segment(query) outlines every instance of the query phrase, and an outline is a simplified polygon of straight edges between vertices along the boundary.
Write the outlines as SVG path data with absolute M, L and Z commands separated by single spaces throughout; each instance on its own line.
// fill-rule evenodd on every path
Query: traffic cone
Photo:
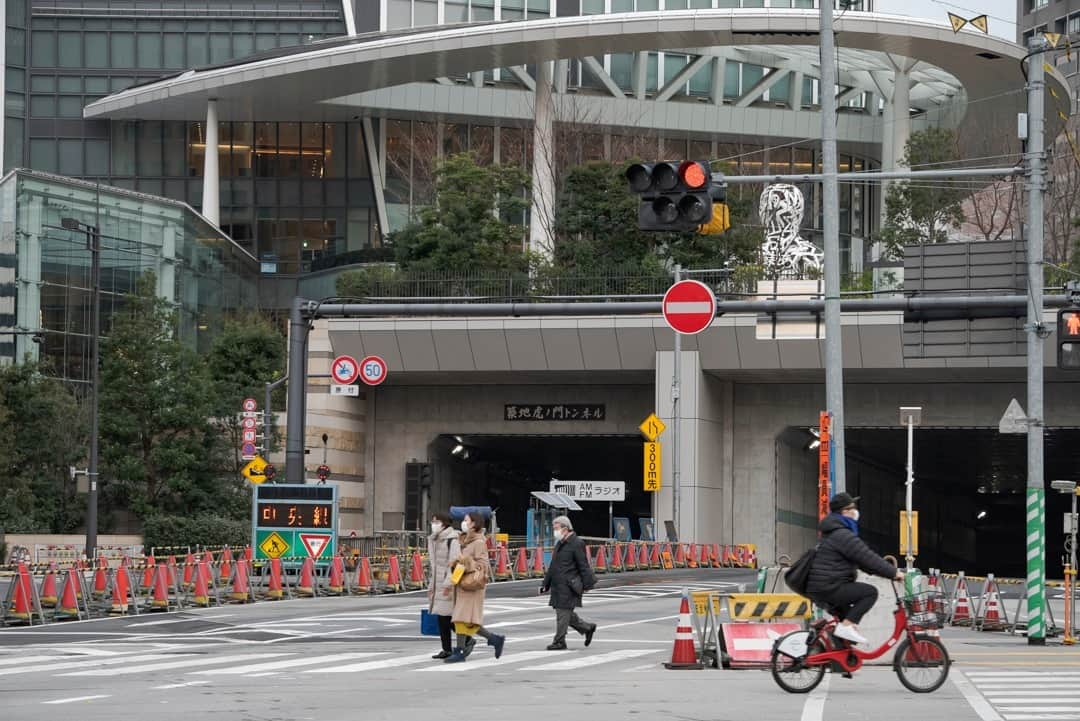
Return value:
M 1007 626 L 1008 621 L 1000 597 L 999 588 L 992 574 L 988 574 L 983 595 L 983 601 L 980 605 L 980 616 L 978 626 L 981 631 L 1002 630 Z
M 97 599 L 103 599 L 107 592 L 108 583 L 107 568 L 108 568 L 106 559 L 101 556 L 94 574 L 93 587 L 92 595 Z
M 193 554 L 189 552 L 186 556 L 184 561 L 183 582 L 183 586 L 186 590 L 192 587 L 193 579 L 193 573 L 195 569 L 195 562 Z
M 966 580 L 962 571 L 960 571 L 953 601 L 953 609 L 950 624 L 954 626 L 968 626 L 972 624 L 972 618 L 971 599 L 967 589 Z
M 535 578 L 541 578 L 545 575 L 545 571 L 543 561 L 543 551 L 541 547 L 538 546 L 533 549 L 531 571 L 530 575 Z
M 361 558 L 357 568 L 357 574 L 356 591 L 359 593 L 370 593 L 373 589 L 373 583 L 369 560 L 366 556 Z
M 154 576 L 156 572 L 157 564 L 154 556 L 152 554 L 145 558 L 145 565 L 142 576 L 141 584 L 141 588 L 148 590 L 153 587 L 154 580 Z
M 151 584 L 152 590 L 151 610 L 167 611 L 169 607 L 169 588 L 168 569 L 166 565 L 160 564 L 154 568 Z
M 317 591 L 314 578 L 314 563 L 310 556 L 304 559 L 301 569 L 300 579 L 296 587 L 297 594 L 302 596 L 313 597 L 317 595 Z
M 386 584 L 386 590 L 389 592 L 397 592 L 402 590 L 402 585 L 400 567 L 398 557 L 391 554 L 388 558 L 388 568 Z
M 39 593 L 39 599 L 43 606 L 48 606 L 55 607 L 58 601 L 58 597 L 56 579 L 56 563 L 52 562 L 49 567 L 44 576 Z
M 407 583 L 408 588 L 414 590 L 425 587 L 423 564 L 419 551 L 414 551 L 411 562 L 409 578 Z M 505 553 L 505 547 L 501 550 Z
M 639 570 L 644 570 L 649 568 L 649 559 L 648 546 L 642 542 L 639 549 L 638 565 Z
M 713 568 L 721 568 L 722 557 L 719 544 L 712 544 L 710 552 L 710 560 Z
M 526 547 L 520 547 L 517 554 L 514 569 L 514 575 L 519 578 L 526 578 L 528 575 L 528 561 Z
M 248 577 L 248 565 L 246 561 L 240 560 L 233 565 L 235 569 L 232 576 L 232 590 L 229 597 L 235 602 L 245 603 L 252 600 L 251 595 Z
M 710 567 L 708 548 L 707 544 L 701 544 L 699 547 L 699 559 L 698 563 L 699 567 L 704 568 Z
M 118 614 L 126 614 L 128 610 L 128 601 L 130 593 L 130 588 L 129 573 L 127 568 L 123 566 L 115 570 L 113 577 L 113 587 L 111 612 Z
M 495 580 L 506 580 L 510 578 L 508 550 L 505 544 L 500 543 L 498 547 L 497 558 L 497 565 L 495 575 Z
M 674 565 L 679 568 L 684 568 L 687 564 L 686 556 L 685 555 L 683 543 L 677 543 L 676 546 L 674 561 Z
M 32 602 L 32 579 L 24 562 L 18 565 L 17 577 L 14 582 L 12 605 L 7 616 L 32 623 L 34 612 Z
M 59 620 L 80 619 L 80 610 L 78 600 L 78 582 L 75 568 L 69 570 L 64 586 L 60 604 L 56 611 L 55 618 Z
M 194 574 L 194 588 L 192 600 L 193 604 L 204 607 L 210 606 L 208 586 L 208 580 L 211 575 L 209 568 L 209 564 L 205 559 L 200 561 Z
M 650 558 L 649 567 L 653 569 L 658 569 L 662 568 L 661 552 L 659 543 L 654 543 L 652 546 L 652 552 Z
M 176 557 L 173 555 L 168 556 L 166 565 L 168 572 L 168 584 L 171 589 L 178 586 L 179 577 L 177 571 Z
M 688 548 L 687 554 L 686 561 L 687 568 L 697 568 L 698 564 L 695 555 L 695 550 L 693 544 L 687 544 Z
M 219 569 L 219 578 L 222 585 L 226 585 L 230 582 L 232 575 L 232 569 L 233 559 L 231 551 L 227 546 L 223 552 L 221 557 L 221 561 Z
M 596 558 L 594 566 L 594 572 L 598 574 L 608 572 L 608 568 L 606 558 L 605 546 L 599 546 L 597 549 Z
M 623 569 L 623 557 L 621 544 L 615 542 L 613 556 L 609 570 L 612 572 L 621 572 Z
M 703 669 L 703 665 L 698 661 L 694 643 L 694 637 L 690 617 L 690 611 L 688 594 L 684 591 L 681 601 L 678 624 L 676 630 L 671 662 L 663 664 L 670 670 Z
M 282 572 L 282 568 L 280 559 L 271 559 L 268 586 L 266 594 L 267 598 L 273 600 L 280 600 L 284 596 Z
M 341 595 L 344 591 L 344 564 L 341 555 L 335 555 L 331 561 L 329 579 L 327 585 L 327 591 L 332 594 Z M 420 556 L 417 553 L 417 561 Z
M 244 547 L 244 557 L 243 555 L 244 560 L 249 562 L 253 561 L 253 551 L 250 545 Z

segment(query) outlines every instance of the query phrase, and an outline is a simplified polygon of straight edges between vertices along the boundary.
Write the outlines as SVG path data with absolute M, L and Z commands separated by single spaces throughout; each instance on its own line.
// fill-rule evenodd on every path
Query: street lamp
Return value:
M 97 495 L 99 443 L 98 420 L 99 386 L 100 296 L 100 228 L 96 226 L 82 223 L 75 218 L 63 217 L 60 225 L 65 229 L 84 233 L 86 237 L 87 247 L 91 254 L 91 287 L 92 291 L 91 312 L 91 352 L 90 356 L 91 374 L 90 453 L 87 473 L 89 486 L 86 531 L 85 555 L 91 562 L 95 556 L 97 537 Z
M 912 570 L 914 563 L 913 493 L 913 426 L 921 424 L 921 407 L 900 407 L 900 422 L 907 427 L 906 506 L 906 551 L 905 558 L 907 571 Z
M 1061 493 L 1071 495 L 1071 511 L 1067 530 L 1070 534 L 1069 550 L 1070 554 L 1070 564 L 1065 571 L 1066 577 L 1066 597 L 1068 625 L 1065 643 L 1075 643 L 1076 616 L 1075 591 L 1075 578 L 1077 562 L 1077 527 L 1078 523 L 1077 506 L 1077 499 L 1080 492 L 1076 482 L 1067 480 L 1053 480 L 1051 484 L 1051 488 Z M 1070 576 L 1073 582 L 1069 584 Z

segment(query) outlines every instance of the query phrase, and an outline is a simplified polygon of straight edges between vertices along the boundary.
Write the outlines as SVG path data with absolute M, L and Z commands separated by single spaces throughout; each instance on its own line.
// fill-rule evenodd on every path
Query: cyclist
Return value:
M 867 639 L 859 633 L 858 624 L 875 603 L 878 595 L 877 589 L 869 584 L 856 582 L 857 570 L 861 569 L 867 573 L 899 581 L 903 581 L 903 574 L 898 569 L 871 550 L 859 537 L 859 511 L 857 505 L 859 498 L 840 491 L 830 499 L 830 514 L 821 521 L 819 528 L 822 538 L 811 566 L 806 593 L 815 603 L 827 609 L 840 620 L 834 632 L 836 637 L 856 643 L 866 643 Z

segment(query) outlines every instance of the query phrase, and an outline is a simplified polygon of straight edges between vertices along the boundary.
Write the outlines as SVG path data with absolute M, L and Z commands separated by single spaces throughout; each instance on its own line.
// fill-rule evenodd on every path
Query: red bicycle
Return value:
M 877 659 L 896 646 L 893 666 L 901 683 L 915 693 L 929 693 L 941 687 L 947 679 L 950 663 L 947 651 L 939 639 L 924 632 L 941 628 L 946 618 L 944 597 L 936 591 L 918 593 L 901 598 L 894 583 L 892 587 L 896 598 L 893 633 L 880 647 L 866 652 L 856 648 L 850 642 L 835 637 L 832 632 L 838 623 L 835 617 L 817 621 L 807 629 L 791 632 L 776 640 L 773 646 L 770 662 L 772 676 L 779 686 L 790 693 L 808 693 L 818 686 L 828 669 L 849 674 L 860 669 L 864 662 Z

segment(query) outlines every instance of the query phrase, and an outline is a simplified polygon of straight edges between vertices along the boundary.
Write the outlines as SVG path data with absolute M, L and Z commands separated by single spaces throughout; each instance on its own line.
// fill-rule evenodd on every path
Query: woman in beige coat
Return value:
M 455 588 L 455 598 L 452 618 L 457 635 L 457 647 L 444 663 L 464 662 L 467 656 L 466 647 L 472 636 L 479 636 L 486 639 L 488 645 L 493 647 L 496 660 L 501 657 L 505 640 L 504 636 L 491 632 L 483 627 L 483 609 L 486 586 L 476 590 L 464 590 L 459 584 Z M 483 517 L 478 515 L 474 517 L 467 514 L 462 521 L 462 533 L 460 538 L 461 554 L 454 565 L 463 565 L 465 575 L 480 568 L 486 576 L 489 570 L 488 553 L 484 534 L 485 526 Z
M 450 580 L 451 564 L 460 556 L 459 535 L 452 526 L 451 518 L 446 513 L 434 513 L 431 520 L 431 533 L 428 539 L 428 554 L 431 570 L 428 591 L 429 605 L 428 612 L 437 617 L 441 640 L 442 650 L 433 656 L 434 659 L 447 659 L 452 653 L 452 618 L 454 603 L 454 586 Z

